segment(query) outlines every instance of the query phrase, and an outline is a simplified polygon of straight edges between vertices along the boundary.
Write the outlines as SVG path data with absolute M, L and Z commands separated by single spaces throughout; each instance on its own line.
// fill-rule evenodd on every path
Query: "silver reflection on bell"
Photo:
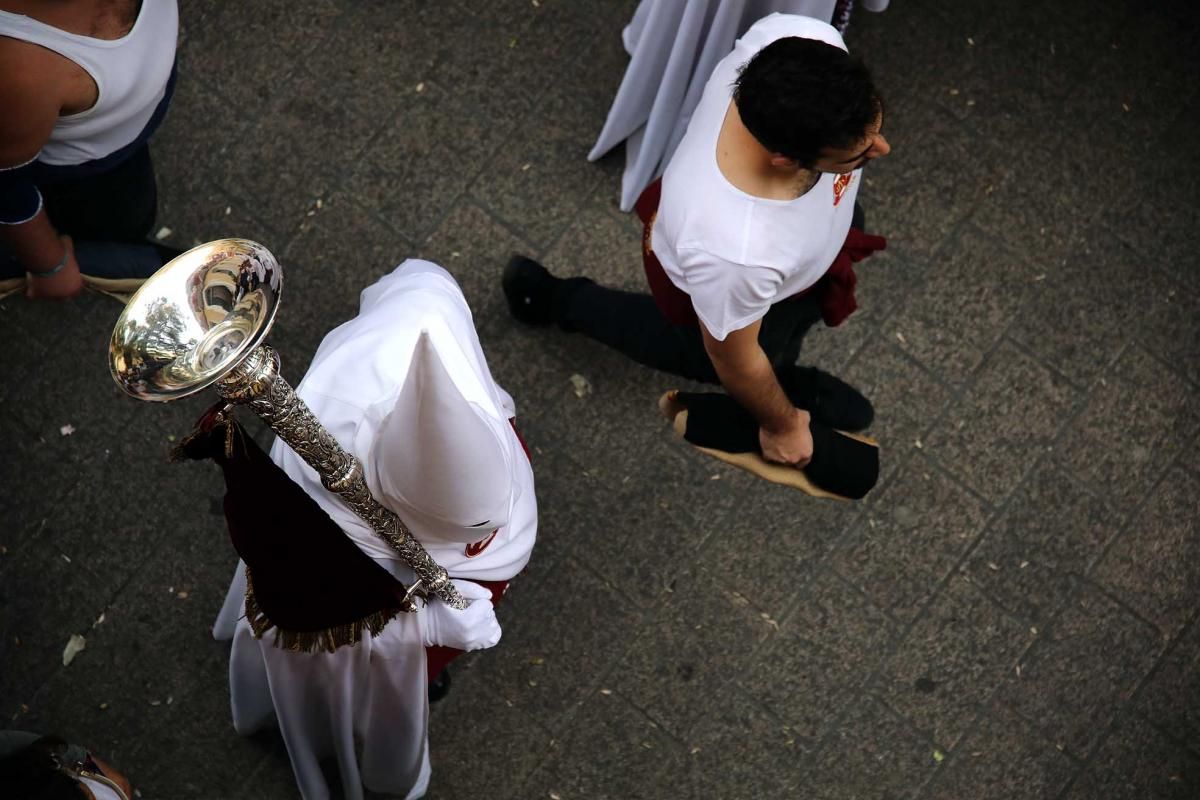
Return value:
M 447 575 L 416 540 L 401 519 L 371 496 L 358 460 L 339 446 L 279 373 L 279 356 L 262 342 L 274 322 L 282 291 L 282 270 L 273 255 L 263 245 L 244 239 L 221 239 L 195 247 L 164 265 L 138 289 L 115 325 L 109 348 L 110 370 L 115 381 L 127 394 L 145 401 L 168 402 L 212 386 L 230 403 L 248 406 L 317 472 L 326 488 L 338 495 L 411 566 L 417 579 L 406 594 L 406 611 L 416 610 L 415 597 L 437 596 L 456 609 L 468 605 Z
M 115 326 L 110 343 L 110 367 L 114 380 L 127 393 L 141 400 L 165 402 L 192 394 L 214 384 L 263 340 L 273 324 L 282 288 L 280 267 L 270 252 L 258 243 L 242 239 L 224 239 L 200 245 L 172 260 L 147 281 L 132 298 Z

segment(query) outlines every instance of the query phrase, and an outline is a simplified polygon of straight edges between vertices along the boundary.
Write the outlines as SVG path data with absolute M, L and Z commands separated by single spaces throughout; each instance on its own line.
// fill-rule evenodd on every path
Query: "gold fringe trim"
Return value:
M 246 573 L 247 585 L 245 597 L 246 618 L 256 638 L 261 638 L 270 630 L 275 629 L 272 645 L 289 651 L 314 653 L 321 652 L 331 653 L 342 646 L 353 646 L 363 639 L 364 632 L 372 637 L 378 636 L 390 621 L 400 613 L 400 608 L 379 610 L 355 622 L 315 631 L 292 631 L 280 629 L 271 622 L 259 606 L 254 595 L 250 571 L 247 566 Z
M 234 423 L 232 406 L 227 405 L 224 409 L 216 414 L 213 427 L 214 429 L 219 426 L 224 428 L 224 455 L 227 459 L 233 456 L 235 434 L 241 437 L 240 427 Z M 186 454 L 186 448 L 200 436 L 209 435 L 210 431 L 202 430 L 202 418 L 191 432 L 169 450 L 169 462 L 180 462 L 189 460 Z

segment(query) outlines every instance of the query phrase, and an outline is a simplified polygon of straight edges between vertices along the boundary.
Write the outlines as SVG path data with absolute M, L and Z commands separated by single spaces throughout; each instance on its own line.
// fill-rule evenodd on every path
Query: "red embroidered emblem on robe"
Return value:
M 834 202 L 834 207 L 839 204 L 846 190 L 851 184 L 853 180 L 853 173 L 838 174 L 833 182 Z
M 475 557 L 482 553 L 490 544 L 494 539 L 499 529 L 497 528 L 492 531 L 488 536 L 483 539 L 465 546 L 465 555 L 469 558 Z

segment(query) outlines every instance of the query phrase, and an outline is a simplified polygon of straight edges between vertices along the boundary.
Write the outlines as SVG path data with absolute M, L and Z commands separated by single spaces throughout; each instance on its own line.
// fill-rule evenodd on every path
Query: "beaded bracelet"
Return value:
M 39 278 L 44 278 L 52 276 L 58 273 L 66 266 L 68 259 L 68 252 L 64 247 L 64 253 L 61 259 L 55 266 L 48 270 L 44 271 L 28 271 L 29 275 Z

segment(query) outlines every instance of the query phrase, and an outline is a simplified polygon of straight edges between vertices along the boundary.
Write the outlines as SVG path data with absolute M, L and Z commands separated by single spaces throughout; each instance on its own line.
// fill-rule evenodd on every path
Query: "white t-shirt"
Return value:
M 773 13 L 754 24 L 715 68 L 685 135 L 664 174 L 660 206 L 652 230 L 651 247 L 672 283 L 690 296 L 696 314 L 709 333 L 719 341 L 763 317 L 773 303 L 805 290 L 817 282 L 831 266 L 848 234 L 862 169 L 843 175 L 824 173 L 810 191 L 792 201 L 754 197 L 733 186 L 721 172 L 716 159 L 717 140 L 729 106 L 739 69 L 764 47 L 783 37 L 817 39 L 846 50 L 841 37 L 833 27 L 813 18 Z
M 108 785 L 97 780 L 83 776 L 79 776 L 78 781 L 89 789 L 94 800 L 125 800 L 124 794 L 115 790 Z

